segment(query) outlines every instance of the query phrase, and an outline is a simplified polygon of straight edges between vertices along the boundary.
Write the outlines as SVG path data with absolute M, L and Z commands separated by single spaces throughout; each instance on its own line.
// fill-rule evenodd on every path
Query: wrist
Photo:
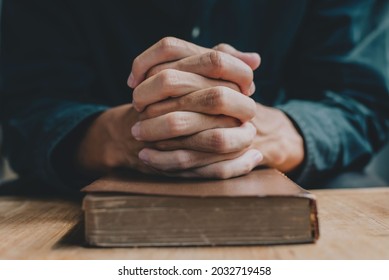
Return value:
M 124 105 L 112 108 L 106 111 L 94 119 L 94 120 L 87 129 L 78 147 L 75 159 L 79 171 L 85 174 L 102 174 L 107 173 L 114 169 L 123 168 L 139 169 L 139 163 L 138 154 L 140 150 L 145 144 L 136 140 L 131 134 L 131 128 L 138 119 L 139 115 L 133 108 L 131 104 Z
M 85 176 L 80 170 L 76 160 L 75 159 L 77 155 L 78 151 L 79 144 L 85 136 L 85 132 L 88 128 L 101 113 L 101 111 L 90 116 L 85 119 L 74 128 L 56 147 L 53 151 L 51 159 L 52 161 L 53 167 L 59 175 L 62 180 L 66 182 L 77 181 L 92 178 L 89 176 Z
M 257 130 L 257 134 L 253 146 L 263 154 L 264 158 L 263 163 L 268 166 L 275 168 L 286 173 L 296 171 L 303 163 L 305 155 L 304 144 L 304 140 L 297 127 L 291 119 L 282 111 L 278 109 L 257 104 L 257 112 L 256 116 L 252 121 Z

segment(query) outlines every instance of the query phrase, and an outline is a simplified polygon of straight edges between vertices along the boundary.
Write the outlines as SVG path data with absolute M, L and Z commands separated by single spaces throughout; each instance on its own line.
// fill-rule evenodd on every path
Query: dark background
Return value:
M 371 162 L 366 169 L 368 173 L 372 173 L 377 175 L 381 177 L 389 186 L 389 144 L 387 144 L 382 150 Z M 15 176 L 8 166 L 5 160 L 1 155 L 1 142 L 2 134 L 0 125 L 0 182 L 13 178 Z M 0 0 L 0 18 L 1 16 L 1 12 L 2 0 Z

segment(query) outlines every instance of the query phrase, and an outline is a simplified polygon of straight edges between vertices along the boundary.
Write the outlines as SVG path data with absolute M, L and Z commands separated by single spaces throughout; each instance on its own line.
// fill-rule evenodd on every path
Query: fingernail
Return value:
M 133 73 L 131 71 L 131 73 L 128 79 L 127 83 L 129 87 L 134 88 L 135 86 L 135 81 Z
M 146 151 L 145 150 L 141 150 L 138 155 L 139 159 L 145 163 L 146 164 L 150 163 L 149 162 L 149 157 Z
M 261 162 L 263 160 L 263 156 L 261 152 L 260 151 L 256 151 L 254 154 L 254 158 L 257 164 Z
M 138 122 L 131 128 L 131 132 L 134 138 L 139 141 L 141 140 L 140 133 L 140 122 Z

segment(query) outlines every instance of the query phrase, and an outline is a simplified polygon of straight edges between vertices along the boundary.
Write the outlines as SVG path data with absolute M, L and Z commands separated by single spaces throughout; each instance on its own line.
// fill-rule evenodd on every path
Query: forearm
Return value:
M 5 151 L 10 160 L 12 167 L 23 177 L 38 179 L 56 188 L 67 191 L 75 187 L 73 185 L 77 180 L 76 176 L 71 176 L 65 179 L 62 175 L 64 170 L 58 170 L 57 166 L 71 166 L 73 163 L 66 162 L 70 157 L 54 159 L 61 165 L 54 164 L 53 153 L 63 140 L 86 119 L 105 110 L 105 106 L 90 104 L 85 104 L 60 100 L 46 100 L 43 101 L 36 100 L 33 104 L 27 105 L 22 109 L 15 110 L 13 114 L 6 117 L 4 125 Z
M 298 127 L 304 139 L 305 153 L 305 159 L 299 173 L 295 179 L 300 183 L 307 187 L 318 186 L 323 179 L 333 176 L 347 169 L 360 170 L 364 167 L 374 154 L 385 142 L 388 136 L 388 122 L 387 117 L 362 105 L 357 102 L 347 98 L 343 99 L 338 95 L 332 95 L 325 101 L 320 102 L 296 100 L 292 100 L 277 107 L 283 111 L 292 119 Z
M 387 44 L 389 36 L 389 3 L 384 1 L 347 0 L 349 1 L 317 1 L 309 10 L 301 27 L 300 36 L 296 38 L 293 49 L 284 68 L 285 73 L 282 85 L 286 102 L 277 106 L 293 119 L 301 131 L 305 142 L 306 158 L 298 181 L 307 186 L 318 185 L 323 178 L 327 179 L 339 172 L 362 169 L 387 138 L 389 103 L 389 86 L 388 73 L 389 65 Z

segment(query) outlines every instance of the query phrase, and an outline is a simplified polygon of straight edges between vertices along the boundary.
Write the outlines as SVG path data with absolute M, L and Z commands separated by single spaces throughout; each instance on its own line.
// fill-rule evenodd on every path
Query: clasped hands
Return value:
M 253 80 L 253 71 L 260 66 L 260 56 L 255 53 L 243 53 L 226 44 L 219 45 L 212 49 L 207 49 L 179 39 L 167 37 L 163 39 L 138 56 L 134 61 L 128 83 L 133 90 L 133 103 L 109 109 L 96 118 L 87 131 L 77 150 L 76 158 L 77 164 L 82 171 L 100 173 L 119 167 L 131 168 L 147 173 L 153 173 L 181 177 L 228 178 L 246 174 L 259 165 L 271 166 L 285 172 L 292 171 L 300 165 L 304 158 L 304 144 L 301 136 L 290 120 L 282 111 L 256 103 L 250 97 L 255 91 Z

